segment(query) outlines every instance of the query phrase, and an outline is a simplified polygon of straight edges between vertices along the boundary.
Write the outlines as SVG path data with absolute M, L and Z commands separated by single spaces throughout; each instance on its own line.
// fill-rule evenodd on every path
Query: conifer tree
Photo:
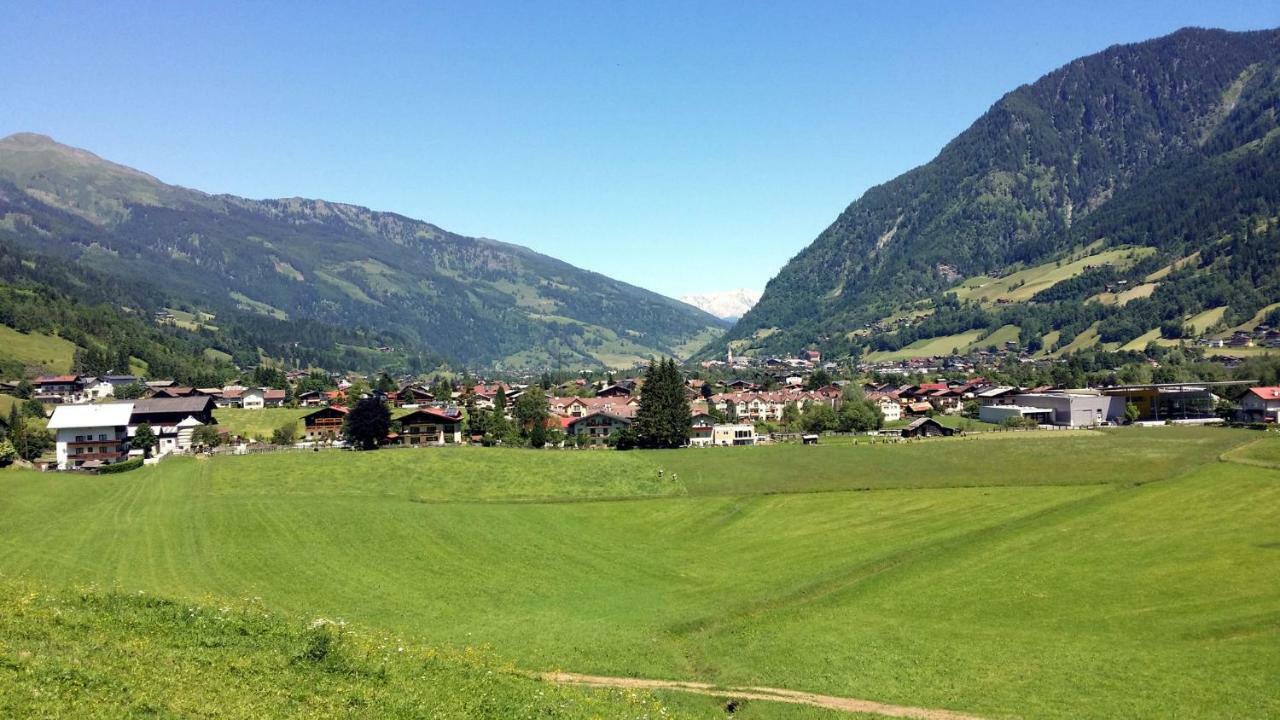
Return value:
M 673 359 L 651 362 L 647 369 L 640 395 L 640 403 L 633 426 L 637 444 L 641 448 L 677 448 L 687 444 L 692 425 L 692 417 L 682 378 Z

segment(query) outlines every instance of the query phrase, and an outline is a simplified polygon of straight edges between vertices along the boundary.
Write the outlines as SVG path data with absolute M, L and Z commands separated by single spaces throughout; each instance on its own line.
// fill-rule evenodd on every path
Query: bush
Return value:
M 271 439 L 272 445 L 287 446 L 292 446 L 297 440 L 297 422 L 290 422 L 274 430 Z
M 97 474 L 108 474 L 121 473 L 131 471 L 143 466 L 143 458 L 134 458 L 123 462 L 106 465 L 97 470 Z

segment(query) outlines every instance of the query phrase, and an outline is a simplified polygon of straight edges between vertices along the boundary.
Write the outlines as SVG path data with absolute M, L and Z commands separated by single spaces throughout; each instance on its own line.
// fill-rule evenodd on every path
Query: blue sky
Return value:
M 455 231 L 519 244 L 669 295 L 761 286 L 863 191 L 927 160 L 1006 92 L 1080 55 L 1195 25 L 1243 30 L 1280 26 L 1280 3 L 1270 2 L 878 3 L 867 2 L 407 3 L 13 3 L 6 11 L 0 55 L 6 78 L 0 133 L 38 131 L 181 185 L 253 197 L 319 197 L 404 213 Z

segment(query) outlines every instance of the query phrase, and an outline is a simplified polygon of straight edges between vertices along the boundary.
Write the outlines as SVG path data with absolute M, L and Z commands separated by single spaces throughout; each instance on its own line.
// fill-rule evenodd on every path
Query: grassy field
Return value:
M 214 416 L 220 426 L 235 435 L 248 438 L 269 439 L 275 430 L 291 422 L 295 424 L 300 437 L 303 429 L 300 418 L 314 409 L 304 408 L 263 408 L 258 410 L 237 408 L 220 408 L 215 411 Z
M 13 359 L 30 368 L 40 368 L 47 373 L 64 373 L 70 371 L 75 345 L 69 341 L 59 337 L 37 333 L 25 334 L 6 326 L 0 325 L 0 355 Z
M 259 597 L 264 608 L 287 617 L 340 618 L 414 644 L 443 648 L 486 647 L 518 668 L 782 687 L 995 717 L 1056 718 L 1277 716 L 1280 704 L 1274 685 L 1280 662 L 1280 471 L 1218 459 L 1280 457 L 1280 438 L 1226 429 L 1158 428 L 1091 432 L 1000 433 L 888 446 L 788 446 L 659 452 L 535 451 L 471 448 L 282 454 L 208 459 L 176 459 L 119 476 L 86 477 L 10 470 L 0 475 L 0 572 L 12 581 L 55 589 L 89 584 L 194 601 Z M 60 650 L 41 652 L 40 632 L 0 624 L 0 685 L 22 652 L 61 657 L 79 643 L 67 628 Z M 744 718 L 830 717 L 814 711 L 752 701 Z M 708 717 L 718 706 L 709 699 L 662 695 L 671 712 Z M 150 652 L 129 635 L 152 633 L 142 621 L 116 633 L 135 666 Z M 263 692 L 306 681 L 287 667 Z M 339 690 L 320 684 L 318 703 Z

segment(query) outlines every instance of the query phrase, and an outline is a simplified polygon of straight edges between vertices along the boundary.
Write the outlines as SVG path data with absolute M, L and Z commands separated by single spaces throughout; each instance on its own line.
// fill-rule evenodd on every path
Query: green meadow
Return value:
M 211 609 L 252 598 L 280 624 L 262 632 L 283 644 L 244 647 L 280 676 L 248 679 L 234 672 L 234 644 L 209 649 L 208 672 L 237 674 L 233 689 L 290 687 L 310 669 L 288 660 L 310 618 L 340 618 L 367 635 L 393 638 L 415 652 L 465 659 L 471 647 L 502 669 L 490 694 L 520 705 L 530 688 L 516 669 L 776 687 L 999 718 L 1260 717 L 1280 715 L 1280 469 L 1280 439 L 1255 432 L 1220 429 L 1155 428 L 1088 432 L 996 433 L 891 445 L 796 445 L 629 453 L 462 448 L 295 452 L 247 457 L 178 458 L 122 475 L 88 476 L 9 470 L 0 475 L 0 610 L 34 595 L 32 620 L 0 620 L 0 688 L 10 672 L 21 687 L 41 687 L 31 666 L 56 661 L 79 641 L 101 650 L 79 665 L 121 667 L 109 647 L 138 659 L 179 646 L 185 630 L 165 613 L 135 622 L 137 592 Z M 672 716 L 720 717 L 722 700 L 664 693 L 658 697 L 558 688 L 598 717 L 640 716 L 652 701 Z M 339 689 L 322 685 L 300 705 L 246 705 L 240 714 L 323 715 Z M 835 717 L 834 713 L 755 700 L 738 718 Z M 341 687 L 364 698 L 366 716 L 395 716 L 389 700 L 357 676 Z M 423 715 L 464 716 L 448 693 L 416 707 Z M 0 715 L 23 710 L 23 692 L 0 690 Z M 443 689 L 476 668 L 461 661 L 441 668 Z M 560 717 L 531 706 L 509 714 L 474 709 L 473 716 Z M 46 628 L 59 602 L 85 621 Z M 391 664 L 387 684 L 422 670 Z M 370 647 L 359 646 L 352 662 L 373 663 Z M 177 633 L 162 649 L 145 637 Z M 186 706 L 162 706 L 170 714 L 200 714 Z

